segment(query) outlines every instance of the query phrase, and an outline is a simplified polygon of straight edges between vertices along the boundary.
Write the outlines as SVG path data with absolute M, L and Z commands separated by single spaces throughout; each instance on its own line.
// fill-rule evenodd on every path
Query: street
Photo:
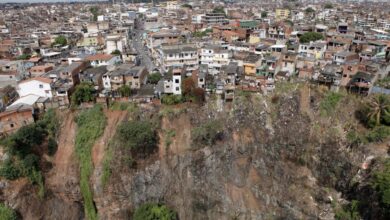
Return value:
M 142 65 L 146 66 L 149 71 L 152 71 L 155 67 L 155 66 L 150 56 L 149 57 L 149 53 L 145 47 L 143 42 L 142 35 L 146 32 L 142 29 L 137 28 L 133 30 L 135 31 L 135 36 L 133 39 L 133 47 L 137 52 L 141 60 L 141 65 Z

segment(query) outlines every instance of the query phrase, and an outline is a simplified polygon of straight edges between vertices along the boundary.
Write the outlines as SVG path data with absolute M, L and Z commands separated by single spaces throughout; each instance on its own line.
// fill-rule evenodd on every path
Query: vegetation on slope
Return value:
M 3 220 L 16 220 L 17 218 L 16 212 L 2 203 L 0 203 L 0 219 Z
M 97 212 L 93 202 L 93 195 L 89 185 L 89 179 L 92 173 L 93 169 L 92 159 L 91 154 L 91 150 L 95 142 L 102 134 L 104 130 L 106 123 L 106 119 L 101 107 L 102 106 L 96 105 L 92 109 L 86 110 L 80 113 L 76 120 L 78 127 L 75 144 L 76 154 L 78 157 L 80 164 L 80 184 L 81 194 L 83 195 L 85 212 L 88 219 L 93 220 L 97 219 Z
M 161 204 L 151 203 L 147 203 L 142 205 L 134 212 L 133 218 L 135 220 L 174 220 L 178 219 L 177 217 L 177 213 L 166 206 Z
M 2 164 L 0 168 L 0 176 L 12 180 L 22 177 L 28 177 L 31 182 L 39 186 L 39 190 L 38 195 L 43 199 L 44 193 L 44 179 L 39 165 L 41 160 L 40 156 L 44 150 L 42 145 L 48 137 L 48 142 L 49 153 L 54 153 L 56 148 L 56 137 L 59 125 L 58 119 L 54 110 L 50 109 L 41 120 L 33 124 L 28 125 L 21 128 L 15 133 L 11 135 L 2 141 L 6 149 L 9 156 Z

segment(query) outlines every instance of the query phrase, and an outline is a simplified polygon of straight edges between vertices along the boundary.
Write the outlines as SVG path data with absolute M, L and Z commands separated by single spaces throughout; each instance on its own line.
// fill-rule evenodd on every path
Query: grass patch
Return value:
M 168 147 L 170 146 L 172 142 L 172 138 L 175 137 L 176 133 L 175 130 L 171 129 L 169 130 L 165 133 L 165 138 L 164 143 L 165 141 L 165 146 Z
M 15 220 L 17 219 L 17 215 L 15 211 L 4 204 L 2 203 L 0 203 L 0 219 L 5 220 Z
M 329 92 L 329 94 L 328 92 L 322 101 L 321 100 L 320 107 L 320 112 L 321 116 L 330 116 L 335 110 L 337 106 L 343 97 L 343 95 L 339 93 L 333 92 Z
M 112 170 L 111 169 L 111 164 L 113 152 L 112 151 L 109 147 L 105 154 L 103 162 L 103 168 L 102 172 L 101 181 L 103 188 L 106 186 L 110 178 Z
M 91 154 L 91 150 L 95 142 L 103 133 L 106 123 L 106 119 L 101 106 L 96 105 L 91 109 L 82 111 L 76 119 L 78 127 L 75 146 L 76 150 L 76 154 L 79 160 L 80 166 L 80 184 L 81 194 L 83 195 L 85 212 L 88 219 L 93 220 L 98 219 L 96 209 L 93 202 L 93 197 L 92 192 L 89 185 L 89 179 L 92 173 L 93 169 L 92 159 Z

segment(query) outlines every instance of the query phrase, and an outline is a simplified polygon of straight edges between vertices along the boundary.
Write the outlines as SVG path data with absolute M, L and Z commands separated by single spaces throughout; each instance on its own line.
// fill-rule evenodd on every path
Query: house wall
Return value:
M 39 95 L 37 96 L 52 98 L 53 96 L 52 97 L 51 87 L 49 83 L 42 82 L 37 80 L 30 80 L 32 81 L 23 82 L 17 85 L 17 91 L 20 97 L 22 97 L 30 94 Z
M 20 128 L 23 126 L 33 123 L 34 121 L 31 110 L 24 110 L 26 111 L 17 112 L 9 113 L 11 114 L 4 113 L 0 115 L 0 133 L 4 133 L 9 134 L 15 132 Z

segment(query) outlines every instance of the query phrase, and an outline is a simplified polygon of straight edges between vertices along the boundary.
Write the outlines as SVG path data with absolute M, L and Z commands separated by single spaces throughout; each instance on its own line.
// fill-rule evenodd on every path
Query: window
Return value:
M 203 78 L 202 78 L 198 80 L 201 82 L 203 82 Z
M 179 91 L 179 87 L 176 87 L 176 91 Z
M 43 88 L 43 84 L 39 84 L 39 88 Z
M 13 122 L 12 124 L 11 122 L 10 127 L 13 128 L 14 126 Z
M 179 83 L 179 79 L 175 79 L 175 83 Z
M 14 77 L 10 76 L 8 77 L 11 79 Z

